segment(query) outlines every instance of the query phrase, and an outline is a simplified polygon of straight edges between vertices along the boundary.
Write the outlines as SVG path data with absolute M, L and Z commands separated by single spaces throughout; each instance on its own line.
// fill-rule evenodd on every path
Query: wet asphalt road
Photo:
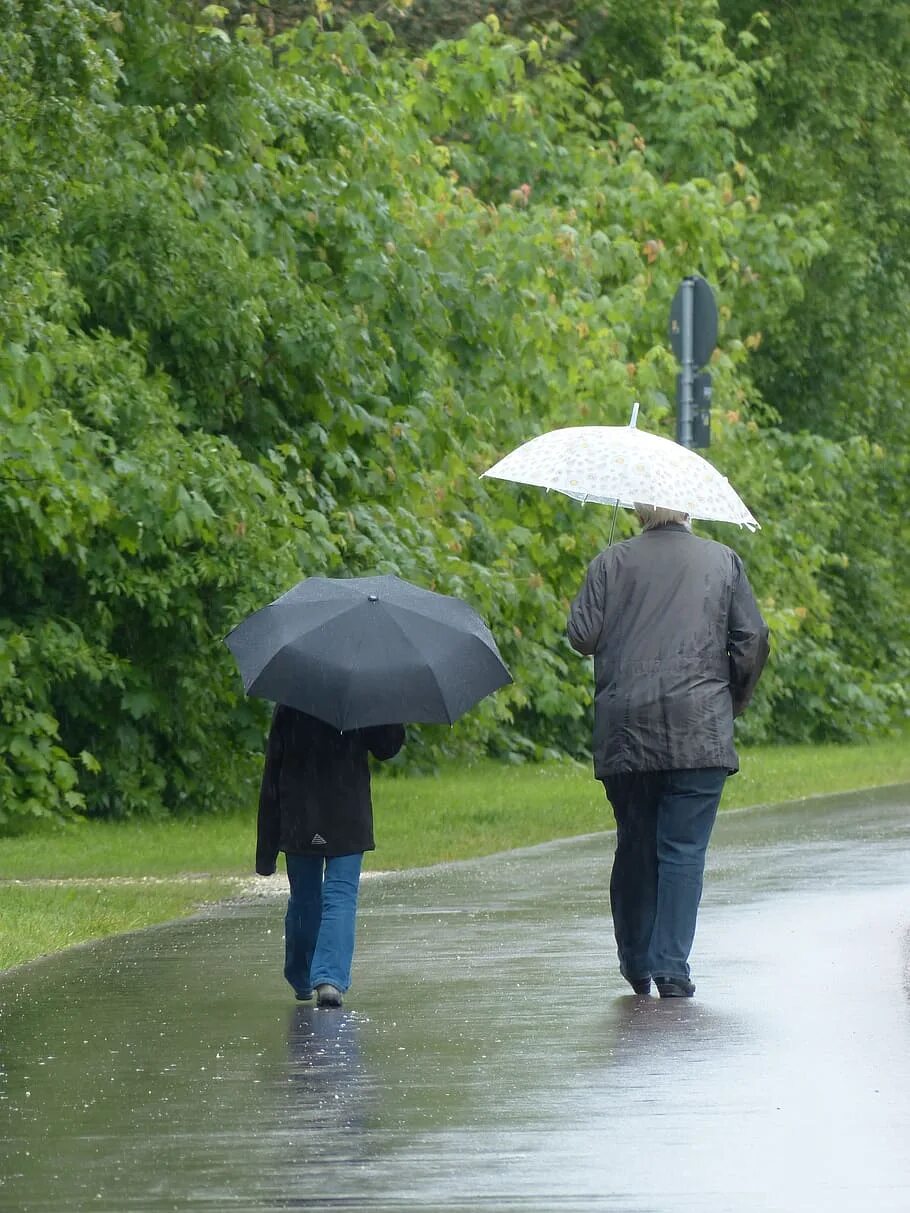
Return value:
M 364 884 L 354 987 L 342 1012 L 293 1003 L 280 975 L 282 902 L 218 910 L 205 919 L 103 942 L 0 977 L 0 1209 L 25 1213 L 296 1210 L 621 1211 L 625 1213 L 908 1213 L 910 1209 L 910 787 L 725 816 L 715 832 L 692 968 L 699 992 L 692 1002 L 635 999 L 615 971 L 606 892 L 613 839 L 604 834 L 414 874 L 375 878 Z

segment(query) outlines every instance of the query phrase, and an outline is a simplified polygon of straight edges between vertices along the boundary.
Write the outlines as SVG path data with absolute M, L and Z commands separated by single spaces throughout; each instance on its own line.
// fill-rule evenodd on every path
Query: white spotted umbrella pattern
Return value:
M 559 492 L 577 500 L 632 508 L 637 503 L 683 512 L 696 519 L 731 522 L 755 531 L 760 526 L 725 476 L 695 452 L 668 439 L 630 426 L 572 426 L 542 434 L 510 452 L 482 475 L 536 486 Z

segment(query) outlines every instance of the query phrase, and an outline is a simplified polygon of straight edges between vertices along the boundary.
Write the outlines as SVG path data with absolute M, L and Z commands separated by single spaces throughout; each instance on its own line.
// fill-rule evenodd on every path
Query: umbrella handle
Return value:
M 614 505 L 614 507 L 611 528 L 608 546 L 611 546 L 614 538 L 616 518 L 619 506 L 618 500 Z
M 616 520 L 619 504 L 618 499 L 614 505 L 608 546 L 612 545 L 614 537 Z M 630 428 L 636 428 L 640 405 L 636 400 L 633 405 L 629 424 Z
M 633 403 L 629 426 L 631 428 L 636 428 L 640 405 L 637 401 Z M 615 532 L 615 525 L 619 504 L 618 499 L 614 506 L 611 528 L 608 546 L 612 545 Z

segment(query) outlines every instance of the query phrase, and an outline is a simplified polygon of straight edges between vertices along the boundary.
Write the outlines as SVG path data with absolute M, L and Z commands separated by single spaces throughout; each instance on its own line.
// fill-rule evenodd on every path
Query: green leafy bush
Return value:
M 775 633 L 775 655 L 743 735 L 754 741 L 852 736 L 885 728 L 902 706 L 908 627 L 890 608 L 902 577 L 868 512 L 857 508 L 870 481 L 882 488 L 882 512 L 897 528 L 901 483 L 895 456 L 876 442 L 788 427 L 786 411 L 756 371 L 761 351 L 791 330 L 812 273 L 833 247 L 830 208 L 819 196 L 761 202 L 761 163 L 749 164 L 740 133 L 756 121 L 765 66 L 728 38 L 708 0 L 685 40 L 650 29 L 661 70 L 630 88 L 628 71 L 593 72 L 559 30 L 526 42 L 504 36 L 493 18 L 415 54 L 397 47 L 387 26 L 307 20 L 270 38 L 260 23 L 218 6 L 125 0 L 115 12 L 85 0 L 0 0 L 6 88 L 0 106 L 0 348 L 0 829 L 18 829 L 43 816 L 201 811 L 250 799 L 268 709 L 245 700 L 222 636 L 247 613 L 305 575 L 392 572 L 471 601 L 491 624 L 516 681 L 451 729 L 415 729 L 407 761 L 426 764 L 441 750 L 524 759 L 588 748 L 591 676 L 563 639 L 565 613 L 589 560 L 607 539 L 610 512 L 479 477 L 483 470 L 518 442 L 560 424 L 625 422 L 637 398 L 647 427 L 671 434 L 675 365 L 665 343 L 668 308 L 681 276 L 698 268 L 716 287 L 721 310 L 712 455 L 765 525 L 756 537 L 707 528 L 741 549 Z

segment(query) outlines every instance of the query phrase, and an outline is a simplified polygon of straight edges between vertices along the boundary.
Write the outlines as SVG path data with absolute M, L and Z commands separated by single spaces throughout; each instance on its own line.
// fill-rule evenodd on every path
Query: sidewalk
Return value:
M 59 956 L 0 979 L 0 1210 L 29 1213 L 296 1209 L 690 1213 L 907 1213 L 910 1196 L 910 787 L 724 816 L 715 834 L 692 970 L 699 990 L 693 1002 L 634 999 L 615 971 L 606 893 L 613 838 L 601 835 L 438 869 L 379 877 L 364 883 L 354 987 L 341 1013 L 294 1004 L 280 976 L 283 904 L 271 899 L 219 910 L 210 918 L 124 937 Z

